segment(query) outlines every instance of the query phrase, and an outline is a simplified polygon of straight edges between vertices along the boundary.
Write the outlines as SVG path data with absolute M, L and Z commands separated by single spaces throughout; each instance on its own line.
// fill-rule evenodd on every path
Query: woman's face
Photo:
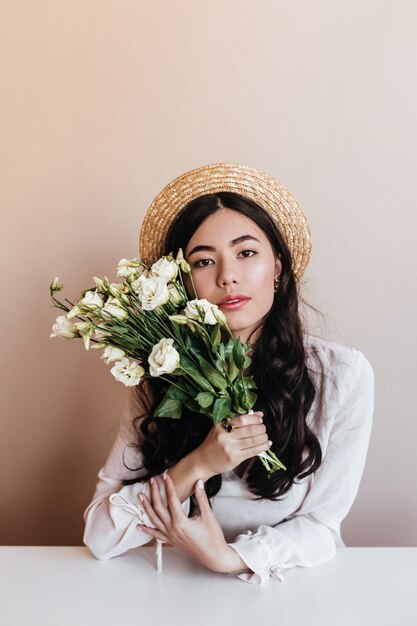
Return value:
M 203 298 L 218 305 L 227 318 L 229 326 L 235 338 L 240 337 L 241 341 L 246 343 L 250 334 L 269 311 L 273 303 L 274 295 L 274 279 L 280 275 L 282 267 L 280 259 L 276 258 L 270 243 L 262 229 L 248 217 L 234 210 L 225 208 L 217 211 L 208 217 L 194 233 L 185 250 L 185 257 L 192 269 L 192 276 L 198 298 Z M 190 281 L 186 276 L 186 286 L 190 294 L 192 293 Z M 225 297 L 228 301 L 238 299 L 238 302 L 224 302 Z M 251 343 L 257 338 L 253 336 Z

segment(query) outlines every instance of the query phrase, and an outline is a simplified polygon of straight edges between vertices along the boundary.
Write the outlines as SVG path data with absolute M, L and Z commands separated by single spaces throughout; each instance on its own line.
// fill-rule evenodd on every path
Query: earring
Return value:
M 281 278 L 277 277 L 274 280 L 274 290 L 275 294 L 277 292 L 279 287 L 280 279 Z

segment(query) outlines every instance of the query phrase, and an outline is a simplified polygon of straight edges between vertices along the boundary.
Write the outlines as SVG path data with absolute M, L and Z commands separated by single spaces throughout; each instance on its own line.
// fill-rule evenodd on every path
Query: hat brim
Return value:
M 247 166 L 236 164 L 224 164 L 220 163 L 203 166 L 185 173 L 170 182 L 156 197 L 147 211 L 142 224 L 139 242 L 141 261 L 150 266 L 163 255 L 165 242 L 169 227 L 180 212 L 191 201 L 203 195 L 221 192 L 233 192 L 252 200 L 266 210 L 278 227 L 289 248 L 292 259 L 292 267 L 296 280 L 300 279 L 309 261 L 311 253 L 311 236 L 307 219 L 298 202 L 280 182 L 265 172 Z

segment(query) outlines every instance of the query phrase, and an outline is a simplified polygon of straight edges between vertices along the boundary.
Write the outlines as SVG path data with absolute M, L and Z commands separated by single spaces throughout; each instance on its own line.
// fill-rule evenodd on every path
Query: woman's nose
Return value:
M 237 268 L 230 262 L 222 262 L 219 266 L 218 278 L 217 279 L 219 287 L 224 287 L 225 285 L 232 284 L 236 284 L 238 281 L 238 275 Z

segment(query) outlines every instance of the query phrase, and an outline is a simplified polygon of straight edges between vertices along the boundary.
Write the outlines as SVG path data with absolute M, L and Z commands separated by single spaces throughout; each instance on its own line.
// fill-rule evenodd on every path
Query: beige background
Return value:
M 136 256 L 139 221 L 153 198 L 171 179 L 189 169 L 217 161 L 244 163 L 267 171 L 279 178 L 301 203 L 310 219 L 314 252 L 303 285 L 305 297 L 325 315 L 311 318 L 311 331 L 362 350 L 373 365 L 376 378 L 376 412 L 368 462 L 358 498 L 342 529 L 349 545 L 417 545 L 415 471 L 417 424 L 414 397 L 416 387 L 415 342 L 416 86 L 415 81 L 417 5 L 414 0 L 299 1 L 199 0 L 40 0 L 2 2 L 0 10 L 1 273 L 2 299 L 0 478 L 1 499 L 0 544 L 81 544 L 82 513 L 91 498 L 96 478 L 115 434 L 125 393 L 95 352 L 86 353 L 77 341 L 49 340 L 50 326 L 59 312 L 49 307 L 48 285 L 56 274 L 67 283 L 68 298 L 91 284 L 93 275 L 114 277 L 119 258 Z

